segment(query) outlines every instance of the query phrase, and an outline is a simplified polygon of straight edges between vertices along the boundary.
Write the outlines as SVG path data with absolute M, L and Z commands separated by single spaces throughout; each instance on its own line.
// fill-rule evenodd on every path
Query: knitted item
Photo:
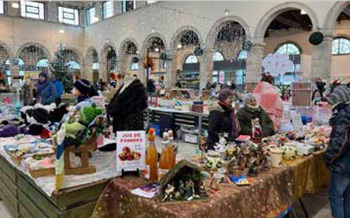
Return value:
M 93 107 L 84 107 L 80 110 L 80 114 L 82 123 L 86 124 L 90 124 L 96 117 L 97 116 L 102 114 L 103 113 L 103 109 L 98 107 L 96 107 L 96 105 L 91 106 Z
M 76 137 L 76 136 L 78 132 L 86 129 L 86 127 L 80 123 L 78 122 L 74 122 L 72 123 L 66 123 L 65 126 L 66 133 L 67 137 L 77 138 Z
M 84 95 L 88 95 L 90 92 L 91 85 L 89 81 L 84 79 L 79 79 L 81 80 L 77 80 L 74 84 L 74 87 L 79 90 L 80 93 Z
M 328 102 L 330 105 L 334 106 L 341 103 L 346 103 L 350 101 L 350 88 L 349 88 L 346 86 L 340 86 L 336 88 L 335 88 L 333 92 L 329 97 Z

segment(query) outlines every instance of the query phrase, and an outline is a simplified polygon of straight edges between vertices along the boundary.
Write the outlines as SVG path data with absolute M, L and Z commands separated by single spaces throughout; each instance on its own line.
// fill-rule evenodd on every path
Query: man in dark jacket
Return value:
M 346 218 L 350 217 L 350 147 L 349 143 L 350 131 L 350 89 L 346 86 L 338 86 L 329 97 L 328 102 L 332 107 L 333 111 L 333 115 L 330 120 L 330 124 L 332 127 L 332 131 L 329 145 L 324 156 L 327 168 L 332 172 L 329 194 L 329 199 L 333 217 L 338 218 Z
M 251 136 L 252 134 L 252 121 L 257 118 L 259 119 L 263 137 L 271 136 L 275 133 L 274 130 L 274 126 L 272 121 L 267 114 L 257 103 L 256 98 L 251 94 L 249 94 L 244 97 L 245 106 L 238 111 L 237 115 L 240 125 L 241 129 L 240 134 L 242 135 L 246 135 Z
M 49 80 L 47 74 L 44 72 L 43 72 L 39 74 L 39 80 L 37 88 L 37 98 L 36 102 L 45 105 L 50 105 L 50 104 L 55 102 L 57 95 L 57 93 L 55 85 L 50 81 Z
M 220 91 L 218 98 L 219 102 L 214 106 L 210 112 L 209 117 L 208 137 L 207 140 L 208 149 L 213 150 L 215 143 L 219 141 L 219 133 L 225 133 L 229 134 L 229 138 L 232 140 L 237 136 L 238 130 L 236 119 L 235 111 L 232 107 L 234 97 L 234 93 L 229 89 L 224 89 Z

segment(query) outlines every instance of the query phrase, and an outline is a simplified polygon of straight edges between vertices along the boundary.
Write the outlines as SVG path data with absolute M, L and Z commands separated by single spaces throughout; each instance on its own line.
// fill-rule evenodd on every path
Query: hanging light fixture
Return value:
M 177 45 L 177 49 L 181 49 L 182 48 L 182 44 L 180 43 Z
M 155 52 L 159 52 L 159 48 L 157 46 L 155 49 Z
M 58 33 L 64 34 L 66 32 L 62 29 L 58 31 L 60 32 Z
M 13 2 L 11 6 L 12 6 L 12 8 L 18 9 L 19 7 L 19 3 L 17 2 Z
M 225 9 L 224 13 L 225 11 L 225 15 L 226 17 L 229 13 L 229 9 Z
M 304 10 L 301 10 L 300 13 L 302 15 L 306 15 L 308 13 Z

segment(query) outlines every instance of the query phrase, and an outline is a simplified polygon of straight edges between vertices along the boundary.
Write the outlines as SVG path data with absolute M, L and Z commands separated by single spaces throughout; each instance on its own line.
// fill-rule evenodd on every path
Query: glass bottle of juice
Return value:
M 163 133 L 162 148 L 163 146 L 162 151 L 159 163 L 159 167 L 160 169 L 164 169 L 168 170 L 169 169 L 170 161 L 167 149 L 167 145 L 169 144 L 168 137 L 168 133 L 166 132 Z
M 169 143 L 167 148 L 168 154 L 170 161 L 170 163 L 169 166 L 171 170 L 175 165 L 176 163 L 176 154 L 174 150 L 173 143 L 174 135 L 173 137 L 173 132 L 174 131 L 170 130 L 168 132 L 168 137 Z
M 150 166 L 149 167 L 149 178 L 151 182 L 157 182 L 158 180 L 158 175 L 157 156 L 157 152 L 155 144 L 155 133 L 153 128 L 150 128 L 148 135 L 149 146 L 147 150 L 146 159 L 146 165 Z

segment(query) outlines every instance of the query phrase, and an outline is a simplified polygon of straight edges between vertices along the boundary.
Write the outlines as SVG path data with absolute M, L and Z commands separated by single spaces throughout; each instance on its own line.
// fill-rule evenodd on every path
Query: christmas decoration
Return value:
M 309 38 L 309 42 L 313 45 L 317 45 L 321 44 L 324 38 L 324 35 L 320 32 L 315 32 L 311 34 Z
M 63 84 L 63 85 L 65 92 L 69 92 L 72 90 L 73 84 L 73 74 L 68 71 L 68 67 L 66 64 L 66 59 L 64 55 L 64 51 L 61 46 L 60 49 L 58 52 L 57 51 L 54 58 L 52 62 L 51 61 L 51 66 L 50 70 L 52 74 L 56 76 Z

